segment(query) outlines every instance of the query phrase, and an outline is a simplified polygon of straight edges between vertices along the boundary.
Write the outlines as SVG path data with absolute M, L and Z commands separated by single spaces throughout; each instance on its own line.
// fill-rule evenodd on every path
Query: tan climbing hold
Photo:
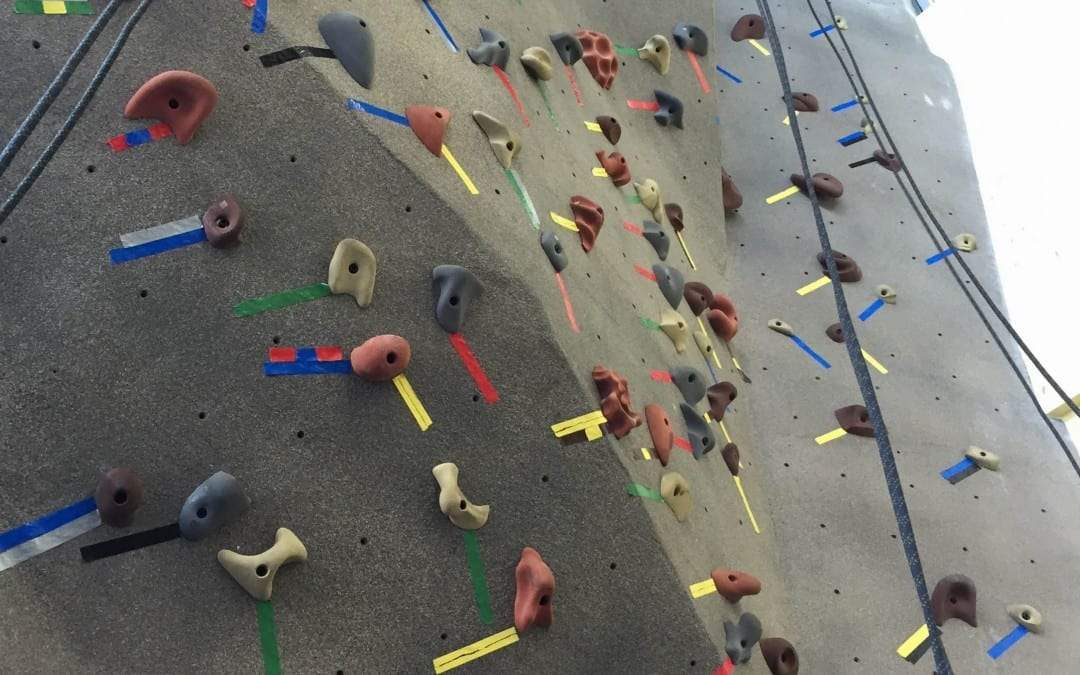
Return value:
M 793 337 L 795 333 L 792 327 L 781 319 L 770 319 L 768 322 L 768 327 L 772 330 L 786 336 Z
M 483 527 L 489 518 L 490 505 L 474 505 L 465 497 L 458 484 L 459 469 L 455 464 L 448 462 L 433 467 L 432 472 L 440 488 L 438 501 L 440 510 L 449 517 L 450 521 L 456 526 L 465 530 L 474 530 Z
M 896 304 L 896 291 L 890 286 L 886 284 L 882 284 L 875 287 L 875 293 L 878 298 L 889 304 Z
M 639 58 L 647 61 L 653 65 L 661 75 L 666 75 L 669 69 L 671 51 L 669 42 L 665 36 L 657 34 L 649 38 L 642 47 L 637 50 Z
M 651 179 L 646 179 L 639 183 L 635 182 L 634 186 L 643 206 L 644 206 L 652 212 L 654 220 L 658 223 L 663 223 L 663 204 L 661 199 L 659 187 L 656 181 Z
M 544 47 L 534 46 L 525 49 L 520 58 L 522 64 L 526 70 L 533 78 L 546 81 L 551 79 L 553 71 L 552 67 L 551 56 Z
M 257 600 L 266 601 L 271 599 L 274 579 L 280 567 L 293 562 L 305 562 L 309 557 L 305 546 L 291 530 L 283 527 L 277 530 L 274 545 L 262 553 L 255 555 L 244 555 L 228 550 L 220 550 L 217 555 L 218 561 L 242 588 Z
M 694 340 L 703 356 L 707 359 L 711 357 L 713 349 L 710 338 L 706 332 L 702 331 L 694 331 L 693 336 Z
M 981 468 L 993 471 L 997 471 L 1000 466 L 1000 458 L 994 453 L 975 446 L 970 446 L 965 453 L 965 457 L 969 458 Z
M 977 247 L 976 237 L 973 234 L 963 233 L 955 236 L 952 240 L 953 246 L 960 251 L 965 252 L 973 252 Z
M 689 484 L 683 476 L 676 472 L 669 472 L 662 476 L 660 484 L 660 492 L 665 502 L 673 512 L 678 522 L 684 522 L 688 516 L 692 506 Z
M 359 306 L 364 307 L 371 303 L 375 284 L 376 266 L 376 258 L 370 248 L 358 240 L 349 238 L 341 241 L 337 246 L 330 263 L 327 283 L 332 293 L 353 295 Z
M 472 113 L 474 121 L 478 124 L 487 137 L 490 146 L 497 159 L 504 169 L 510 169 L 513 158 L 519 153 L 521 144 L 519 136 L 500 121 L 487 113 L 477 110 Z
M 687 325 L 685 320 L 678 312 L 668 308 L 664 308 L 661 313 L 660 324 L 661 330 L 670 338 L 674 345 L 677 353 L 682 353 L 686 350 L 688 333 Z
M 848 24 L 845 18 L 838 15 L 834 17 L 834 25 L 840 30 L 848 30 Z
M 1007 613 L 1016 621 L 1030 631 L 1034 633 L 1041 633 L 1042 629 L 1042 617 L 1039 611 L 1030 605 L 1024 604 L 1012 604 L 1007 606 Z

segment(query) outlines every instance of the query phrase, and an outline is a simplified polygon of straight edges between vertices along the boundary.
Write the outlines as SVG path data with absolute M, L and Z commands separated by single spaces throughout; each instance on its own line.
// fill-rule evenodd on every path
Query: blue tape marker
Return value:
M 854 132 L 838 139 L 838 143 L 846 147 L 867 138 L 864 132 L 860 131 Z
M 732 73 L 724 69 L 718 65 L 716 65 L 716 70 L 737 84 L 741 84 L 742 80 L 738 77 Z
M 269 376 L 301 375 L 308 374 L 348 374 L 352 372 L 350 359 L 331 361 L 306 361 L 286 362 L 264 362 L 264 375 Z
M 251 29 L 253 33 L 261 34 L 265 32 L 268 10 L 268 0 L 257 0 L 254 7 L 251 22 Z
M 365 112 L 380 117 L 407 127 L 410 126 L 407 117 L 393 112 L 353 98 L 349 98 L 346 102 L 347 109 Z
M 940 475 L 951 483 L 955 483 L 959 480 L 958 475 L 962 473 L 970 471 L 972 473 L 980 468 L 970 458 L 966 457 L 956 464 L 940 472 Z
M 716 114 L 713 118 L 714 123 L 719 125 L 721 122 L 720 117 L 717 115 Z
M 954 248 L 950 247 L 950 248 L 944 251 L 929 257 L 925 261 L 928 266 L 936 263 L 948 256 L 956 253 L 958 251 Z
M 809 33 L 809 37 L 815 38 L 825 34 L 830 31 L 835 29 L 835 27 L 832 23 L 822 28 L 817 29 Z
M 91 497 L 75 503 L 35 520 L 29 522 L 0 534 L 0 553 L 48 533 L 96 510 L 95 500 Z
M 204 229 L 200 228 L 193 230 L 132 246 L 112 249 L 109 253 L 111 263 L 115 265 L 201 242 L 207 239 Z
M 296 361 L 303 362 L 311 362 L 318 361 L 314 347 L 301 347 L 296 349 Z
M 1017 625 L 1015 629 L 990 648 L 987 653 L 990 658 L 996 660 L 1022 638 L 1027 635 L 1029 631 L 1023 625 Z
M 128 146 L 137 146 L 142 144 L 149 143 L 152 139 L 149 129 L 145 128 L 139 130 L 128 132 L 123 135 Z
M 703 358 L 709 371 L 712 380 L 714 384 L 718 382 L 718 379 L 711 365 L 710 360 L 706 357 Z
M 885 303 L 882 299 L 879 298 L 874 300 L 871 304 L 858 315 L 859 321 L 865 321 L 883 307 Z
M 831 365 L 820 355 L 816 352 L 798 336 L 789 336 L 792 341 L 805 352 L 820 365 L 825 369 L 831 368 Z
M 839 112 L 858 105 L 857 101 L 854 99 L 850 100 L 832 107 L 831 110 L 833 112 Z
M 421 0 L 429 16 L 439 29 L 445 41 L 452 52 L 458 53 L 460 50 L 447 28 L 437 13 L 431 6 L 428 0 Z

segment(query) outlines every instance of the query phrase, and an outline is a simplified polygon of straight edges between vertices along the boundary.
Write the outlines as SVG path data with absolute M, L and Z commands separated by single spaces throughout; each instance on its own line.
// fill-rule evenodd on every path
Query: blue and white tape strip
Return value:
M 6 570 L 28 559 L 58 546 L 95 528 L 102 523 L 93 498 L 88 498 L 0 534 L 0 571 Z
M 404 116 L 366 102 L 353 98 L 348 98 L 346 102 L 347 109 L 365 112 L 388 120 L 407 127 L 410 126 L 408 119 Z
M 429 0 L 422 0 L 425 10 L 434 23 L 435 23 L 448 47 L 453 53 L 458 53 L 460 50 L 441 18 L 431 5 Z
M 142 241 L 134 244 L 125 244 L 120 248 L 110 250 L 109 254 L 111 263 L 115 265 L 202 242 L 208 240 L 200 221 L 197 229 L 183 229 L 176 233 Z M 137 238 L 156 228 L 151 228 L 138 232 L 129 234 Z M 124 236 L 122 235 L 121 240 L 124 244 Z M 185 221 L 175 221 L 181 223 Z M 170 223 L 165 226 L 174 224 Z
M 179 220 L 120 235 L 120 240 L 123 247 L 130 247 L 188 232 L 202 228 L 201 217 L 194 215 Z

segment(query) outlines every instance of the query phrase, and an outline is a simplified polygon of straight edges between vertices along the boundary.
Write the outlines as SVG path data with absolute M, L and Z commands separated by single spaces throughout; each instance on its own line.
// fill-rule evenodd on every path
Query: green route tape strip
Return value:
M 645 317 L 639 317 L 641 324 L 646 328 L 650 330 L 660 330 L 660 325 L 655 321 Z
M 551 106 L 545 83 L 541 80 L 537 80 L 536 83 L 548 113 L 549 117 L 553 122 L 557 130 L 559 129 L 559 124 L 558 119 Z
M 635 194 L 630 195 L 626 195 L 625 201 L 630 204 L 640 204 L 641 200 L 639 196 Z
M 266 675 L 278 675 L 282 673 L 277 643 L 276 630 L 272 601 L 261 601 L 256 604 L 261 647 Z
M 615 51 L 619 54 L 623 56 L 638 57 L 638 52 L 636 48 L 623 46 L 624 45 L 615 44 Z
M 637 483 L 631 483 L 626 486 L 626 492 L 631 495 L 653 500 L 659 502 L 663 501 L 662 495 L 657 491 L 644 485 Z
M 249 316 L 260 313 L 281 308 L 306 301 L 325 297 L 331 294 L 330 287 L 324 282 L 310 285 L 240 302 L 233 307 L 233 315 L 237 317 Z
M 485 575 L 483 562 L 481 557 L 478 539 L 475 531 L 467 530 L 464 534 L 465 545 L 471 579 L 474 589 L 474 595 L 481 622 L 490 625 L 493 621 L 493 614 Z
M 529 219 L 534 229 L 539 230 L 539 216 L 527 191 L 517 172 L 513 169 L 505 169 L 504 171 Z

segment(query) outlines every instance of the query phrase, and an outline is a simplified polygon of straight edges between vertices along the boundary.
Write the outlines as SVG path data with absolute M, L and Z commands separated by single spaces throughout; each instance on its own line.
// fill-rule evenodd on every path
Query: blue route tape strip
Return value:
M 836 113 L 858 105 L 857 101 L 854 98 L 845 102 L 836 105 L 831 108 L 832 112 Z
M 1022 625 L 1017 625 L 1015 629 L 992 646 L 987 652 L 988 656 L 995 661 L 999 658 L 1018 641 L 1030 632 Z
M 886 304 L 881 298 L 876 299 L 858 315 L 859 320 L 864 322 L 874 315 L 879 310 Z
M 47 515 L 14 528 L 0 534 L 0 553 L 6 551 L 50 532 L 96 510 L 95 500 L 91 497 L 67 506 Z
M 940 472 L 940 476 L 952 484 L 956 483 L 979 470 L 980 467 L 974 461 L 967 457 L 965 457 L 958 463 Z
M 458 53 L 460 49 L 454 40 L 445 24 L 443 22 L 428 0 L 421 0 L 429 16 L 439 29 L 448 46 L 454 53 Z
M 867 137 L 865 133 L 861 131 L 857 131 L 838 139 L 838 143 L 845 147 L 866 139 Z
M 726 70 L 718 65 L 716 65 L 716 70 L 728 78 L 732 81 L 737 84 L 741 84 L 742 80 L 738 77 L 732 73 Z
M 955 254 L 958 251 L 954 248 L 950 247 L 950 248 L 929 257 L 925 261 L 928 266 L 936 263 L 942 260 L 947 256 Z
M 347 109 L 365 112 L 388 120 L 407 127 L 410 126 L 407 118 L 404 116 L 368 103 L 350 97 L 346 102 Z
M 110 250 L 109 254 L 111 263 L 115 265 L 205 241 L 207 238 L 204 229 L 200 228 L 129 247 L 121 247 Z
M 831 24 L 815 30 L 809 33 L 809 37 L 815 38 L 825 34 L 830 31 L 835 29 L 835 25 Z
M 347 374 L 352 373 L 350 359 L 331 361 L 306 361 L 284 362 L 264 362 L 264 375 L 269 376 L 275 376 L 321 374 Z
M 793 343 L 805 352 L 820 365 L 825 369 L 831 368 L 831 365 L 798 336 L 789 336 Z
M 257 0 L 254 7 L 251 22 L 251 32 L 261 34 L 265 32 L 268 13 L 268 0 Z

